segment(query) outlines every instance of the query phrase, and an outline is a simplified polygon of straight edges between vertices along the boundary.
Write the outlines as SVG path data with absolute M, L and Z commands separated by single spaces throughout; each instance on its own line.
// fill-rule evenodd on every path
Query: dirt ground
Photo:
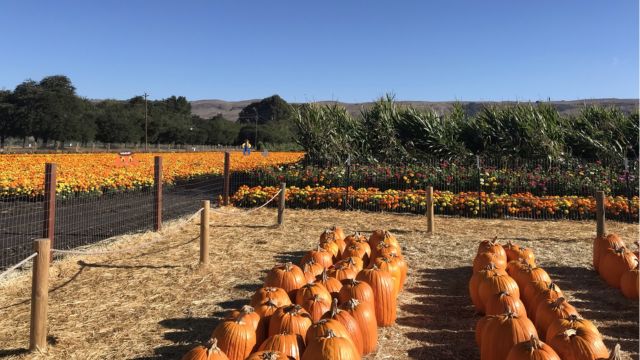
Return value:
M 553 221 L 549 222 L 485 220 L 437 217 L 436 235 L 428 236 L 423 216 L 361 212 L 286 210 L 284 227 L 275 227 L 276 214 L 274 209 L 263 209 L 249 215 L 235 209 L 227 209 L 228 214 L 211 213 L 211 267 L 198 270 L 198 220 L 172 222 L 161 233 L 161 240 L 128 254 L 69 256 L 52 264 L 49 304 L 49 346 L 47 354 L 28 354 L 30 271 L 24 271 L 0 283 L 0 358 L 15 359 L 39 358 L 58 359 L 177 359 L 197 342 L 205 341 L 227 310 L 247 303 L 252 292 L 260 286 L 265 273 L 276 262 L 297 261 L 305 251 L 314 247 L 322 230 L 334 224 L 343 226 L 347 231 L 369 232 L 383 227 L 398 236 L 410 268 L 405 291 L 400 295 L 397 325 L 379 330 L 379 351 L 366 359 L 478 359 L 479 355 L 474 339 L 474 328 L 479 316 L 475 314 L 467 292 L 467 286 L 478 241 L 495 236 L 504 240 L 510 239 L 534 249 L 539 265 L 545 268 L 584 317 L 593 321 L 601 331 L 609 348 L 620 342 L 626 359 L 638 358 L 638 303 L 625 299 L 618 290 L 608 287 L 591 268 L 591 243 L 595 230 L 595 222 Z M 93 246 L 87 250 L 124 249 L 153 241 L 154 234 L 139 234 L 120 237 L 110 243 Z M 608 231 L 620 233 L 629 245 L 638 235 L 638 225 L 609 222 Z

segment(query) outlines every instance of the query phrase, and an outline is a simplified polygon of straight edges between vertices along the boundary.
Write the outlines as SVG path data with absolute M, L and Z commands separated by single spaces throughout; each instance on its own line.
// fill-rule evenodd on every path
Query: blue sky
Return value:
M 189 100 L 210 99 L 238 100 L 264 97 L 277 93 L 289 101 L 336 100 L 351 102 L 368 101 L 389 92 L 402 100 L 512 100 L 569 99 L 603 97 L 638 98 L 639 65 L 638 0 L 597 1 L 593 0 L 487 1 L 470 0 L 426 1 L 183 1 L 56 1 L 0 0 L 0 26 L 4 35 L 0 57 L 0 88 L 12 89 L 27 78 L 38 80 L 47 75 L 64 74 L 71 78 L 79 95 L 91 98 L 129 98 L 147 91 L 153 99 L 184 94 Z

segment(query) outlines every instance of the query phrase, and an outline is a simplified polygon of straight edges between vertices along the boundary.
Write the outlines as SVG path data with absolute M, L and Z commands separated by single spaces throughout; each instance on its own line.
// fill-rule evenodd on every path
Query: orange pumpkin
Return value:
M 357 322 L 362 334 L 363 344 L 363 353 L 368 354 L 374 352 L 377 346 L 377 331 L 378 327 L 375 312 L 374 305 L 367 302 L 361 302 L 355 299 L 351 299 L 342 304 L 341 308 L 350 314 L 355 320 Z
M 265 279 L 265 287 L 279 287 L 285 290 L 289 296 L 291 301 L 294 301 L 297 290 L 305 284 L 306 284 L 306 279 L 302 270 L 297 266 L 289 262 L 282 265 L 277 265 L 270 270 Z
M 348 311 L 342 310 L 338 308 L 338 300 L 334 298 L 330 311 L 323 315 L 323 319 L 333 319 L 341 323 L 347 331 L 356 348 L 361 355 L 365 355 L 364 350 L 363 339 L 363 335 L 358 323 Z
M 338 321 L 334 319 L 328 319 L 324 318 L 326 319 L 321 319 L 313 324 L 312 325 L 307 332 L 306 341 L 307 346 L 311 346 L 312 342 L 318 341 L 318 339 L 326 334 L 328 330 L 332 330 L 336 336 L 343 337 L 349 340 L 354 347 L 355 345 L 352 339 L 350 333 L 346 329 L 343 324 Z
M 327 300 L 323 297 L 316 294 L 310 299 L 303 301 L 301 305 L 310 315 L 313 322 L 317 322 L 330 308 L 331 300 Z
M 611 286 L 616 288 L 620 288 L 620 282 L 623 272 L 634 269 L 638 260 L 634 253 L 623 247 L 612 249 L 608 249 L 601 255 L 599 267 L 599 272 L 602 278 Z
M 373 305 L 374 301 L 374 296 L 373 291 L 371 287 L 368 283 L 354 279 L 347 279 L 342 282 L 342 287 L 339 292 L 338 297 L 339 303 L 344 303 L 353 298 L 361 302 L 367 302 Z
M 347 279 L 352 279 L 356 277 L 358 273 L 352 268 L 344 264 L 334 264 L 328 271 L 327 273 L 329 277 L 333 277 L 340 281 Z
M 312 250 L 303 256 L 300 263 L 302 267 L 306 263 L 312 261 L 320 265 L 325 268 L 327 268 L 333 265 L 333 254 L 330 252 L 324 249 L 318 245 L 316 250 Z
M 338 336 L 330 328 L 323 336 L 319 337 L 308 346 L 301 360 L 359 360 L 361 359 L 360 355 L 350 339 Z
M 243 320 L 252 325 L 256 334 L 256 344 L 260 344 L 265 339 L 266 335 L 266 329 L 263 322 L 261 320 L 261 316 L 256 312 L 252 306 L 246 305 L 238 310 L 232 310 L 228 315 L 225 320 L 235 320 L 243 316 Z
M 553 337 L 548 340 L 549 345 L 553 347 L 563 360 L 573 360 L 590 359 L 609 358 L 608 350 L 604 344 L 600 335 L 581 328 L 576 329 L 568 329 L 558 333 Z
M 479 254 L 474 258 L 473 265 L 473 271 L 476 272 L 486 268 L 488 265 L 493 264 L 497 268 L 502 270 L 506 270 L 507 263 L 506 262 L 506 257 L 502 257 L 498 254 L 489 252 L 484 252 Z
M 601 336 L 596 326 L 590 321 L 581 317 L 578 315 L 573 314 L 563 318 L 557 319 L 552 322 L 549 326 L 547 330 L 546 336 L 547 342 L 550 342 L 551 338 L 564 331 L 570 329 L 580 329 L 597 334 L 599 336 Z
M 498 258 L 503 259 L 506 265 L 507 260 L 507 256 L 505 250 L 499 242 L 498 244 L 497 237 L 492 238 L 494 239 L 488 240 L 484 240 L 480 242 L 477 252 L 477 255 L 483 253 L 492 253 L 497 254 Z
M 639 272 L 638 261 L 636 258 L 636 265 L 634 269 L 625 271 L 622 275 L 620 281 L 620 288 L 624 296 L 630 299 L 638 300 L 639 296 Z
M 339 261 L 335 264 L 340 264 L 341 266 L 345 266 L 351 268 L 357 272 L 361 271 L 364 267 L 364 262 L 361 258 L 354 256 L 345 256 Z
M 396 237 L 386 230 L 376 230 L 370 235 L 369 240 L 369 244 L 372 251 L 372 256 L 374 257 L 378 256 L 375 253 L 377 248 L 380 243 L 384 242 L 391 246 L 397 247 L 399 249 L 400 247 Z
M 277 334 L 288 333 L 300 335 L 303 339 L 306 337 L 306 333 L 312 322 L 310 314 L 299 305 L 295 304 L 279 308 L 273 313 L 269 322 L 268 333 L 269 337 Z
M 488 320 L 481 330 L 480 342 L 481 360 L 494 360 L 505 359 L 513 346 L 521 342 L 528 340 L 533 336 L 537 337 L 537 333 L 534 325 L 528 318 L 519 316 L 511 312 L 500 315 L 495 315 L 487 316 Z
M 322 300 L 329 304 L 332 300 L 332 296 L 325 286 L 318 282 L 309 283 L 298 289 L 295 303 L 302 306 L 305 301 L 309 301 L 318 296 Z
M 227 356 L 231 360 L 244 360 L 252 351 L 256 344 L 256 334 L 253 325 L 243 320 L 243 316 L 239 316 L 236 320 L 227 320 L 220 323 L 213 332 L 212 337 L 213 338 L 217 339 L 218 346 Z
M 468 288 L 470 297 L 473 303 L 476 310 L 481 313 L 484 313 L 485 310 L 484 305 L 480 300 L 479 289 L 480 284 L 484 279 L 498 274 L 502 275 L 506 275 L 506 271 L 505 273 L 504 270 L 496 269 L 494 264 L 488 264 L 484 269 L 474 273 L 470 279 Z
M 259 346 L 259 351 L 276 351 L 294 359 L 300 360 L 305 348 L 304 341 L 300 335 L 282 333 L 284 334 L 277 334 L 269 337 Z
M 321 274 L 324 269 L 326 269 L 311 261 L 306 263 L 302 266 L 303 273 L 305 277 L 306 283 L 310 283 L 314 282 L 317 275 Z M 320 268 L 320 271 L 318 272 L 318 268 Z
M 525 307 L 524 306 L 520 299 L 512 296 L 508 292 L 502 291 L 498 293 L 491 296 L 485 305 L 486 315 L 499 315 L 511 311 L 521 317 L 525 317 L 527 316 Z
M 536 317 L 534 322 L 538 333 L 544 335 L 546 340 L 546 334 L 549 327 L 555 320 L 565 318 L 571 315 L 578 315 L 577 311 L 563 296 L 556 299 L 549 299 L 540 303 L 536 311 Z
M 262 287 L 256 291 L 252 297 L 250 302 L 251 306 L 255 308 L 266 302 L 269 298 L 277 307 L 283 306 L 290 305 L 291 301 L 287 293 L 284 289 L 276 287 Z
M 332 260 L 333 262 L 337 261 L 340 257 L 340 246 L 334 241 L 327 241 L 329 242 L 324 242 L 320 244 L 320 247 L 325 250 L 332 254 Z
M 534 336 L 532 335 L 528 341 L 524 341 L 517 344 L 512 347 L 507 356 L 506 360 L 561 360 L 557 353 L 556 353 L 552 347 L 544 343 Z
M 402 271 L 398 265 L 396 260 L 395 262 L 392 257 L 376 257 L 372 262 L 372 266 L 374 265 L 383 270 L 387 271 L 391 274 L 394 285 L 394 290 L 397 295 L 400 291 L 401 284 L 402 278 Z
M 511 275 L 521 289 L 525 289 L 530 282 L 539 281 L 551 282 L 551 278 L 545 270 L 539 267 L 532 266 L 528 263 L 520 267 L 518 271 L 515 271 L 513 275 Z
M 183 356 L 180 360 L 228 360 L 228 358 L 217 346 L 217 340 L 213 337 L 206 346 L 198 346 L 192 349 Z
M 371 253 L 371 249 L 367 243 L 352 243 L 346 247 L 343 253 L 342 257 L 358 257 L 362 259 L 364 263 L 369 263 Z
M 357 280 L 368 283 L 372 288 L 374 295 L 374 307 L 378 326 L 390 326 L 395 323 L 397 302 L 394 281 L 390 272 L 380 269 L 374 264 L 372 268 L 361 271 L 357 276 Z
M 483 279 L 479 286 L 478 290 L 479 300 L 482 307 L 482 311 L 486 311 L 486 305 L 494 295 L 503 292 L 509 293 L 513 298 L 520 299 L 520 293 L 516 282 L 510 276 L 494 274 L 493 276 L 489 276 Z
M 564 296 L 561 290 L 555 283 L 551 282 L 548 286 L 541 291 L 536 294 L 531 302 L 529 302 L 527 308 L 528 314 L 531 319 L 536 319 L 537 311 L 538 307 L 542 304 L 546 302 L 555 300 Z
M 614 248 L 624 247 L 625 245 L 621 238 L 615 234 L 610 234 L 604 237 L 595 237 L 593 244 L 593 265 L 595 270 L 598 271 L 601 257 L 609 248 L 616 249 Z
M 333 298 L 337 298 L 339 292 L 343 285 L 339 280 L 334 277 L 330 277 L 325 269 L 321 275 L 316 278 L 317 282 L 325 286 L 325 287 L 330 293 Z

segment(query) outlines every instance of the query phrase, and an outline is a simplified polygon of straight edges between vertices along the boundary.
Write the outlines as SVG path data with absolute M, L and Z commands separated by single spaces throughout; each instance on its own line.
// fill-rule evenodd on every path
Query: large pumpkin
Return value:
M 344 303 L 351 299 L 356 299 L 361 302 L 367 302 L 373 305 L 374 301 L 374 296 L 373 291 L 371 287 L 368 283 L 354 279 L 347 279 L 342 282 L 342 287 L 339 292 L 338 299 L 340 303 Z
M 343 253 L 342 257 L 352 257 L 350 256 L 358 257 L 362 259 L 364 263 L 369 263 L 369 259 L 371 255 L 371 250 L 368 243 L 352 243 L 346 247 Z
M 397 302 L 394 282 L 390 272 L 380 269 L 374 264 L 372 268 L 361 271 L 357 276 L 357 280 L 368 283 L 372 288 L 374 295 L 374 307 L 378 326 L 390 326 L 395 323 Z
M 546 337 L 547 342 L 550 342 L 551 338 L 569 329 L 581 329 L 585 331 L 591 332 L 601 337 L 600 333 L 596 326 L 590 321 L 581 317 L 578 315 L 573 314 L 563 318 L 554 320 L 548 327 Z
M 363 345 L 363 352 L 366 354 L 374 352 L 377 346 L 377 330 L 378 328 L 373 304 L 365 302 L 360 302 L 355 299 L 351 299 L 342 304 L 340 308 L 349 313 L 356 321 L 362 333 Z
M 603 253 L 605 253 L 607 249 L 611 248 L 613 249 L 626 246 L 622 240 L 618 235 L 614 234 L 610 234 L 604 237 L 595 237 L 593 244 L 593 266 L 596 271 L 600 270 L 599 269 L 600 259 Z
M 538 307 L 543 303 L 554 300 L 564 296 L 561 290 L 555 283 L 551 282 L 548 286 L 541 291 L 534 295 L 533 299 L 527 305 L 527 310 L 528 314 L 531 319 L 536 319 L 537 311 Z
M 332 296 L 325 286 L 318 282 L 310 283 L 303 286 L 297 290 L 296 299 L 295 303 L 299 305 L 303 306 L 304 302 L 312 300 L 316 296 L 325 301 L 326 303 L 330 304 L 332 300 Z
M 253 325 L 243 320 L 243 316 L 241 316 L 234 320 L 227 320 L 220 323 L 213 332 L 212 337 L 216 339 L 218 346 L 227 356 L 231 360 L 244 360 L 252 351 L 256 345 L 256 334 Z
M 621 277 L 620 282 L 620 288 L 624 296 L 630 299 L 638 300 L 639 296 L 639 272 L 638 261 L 636 258 L 636 265 L 634 269 L 629 270 L 625 271 Z
M 356 273 L 360 271 L 364 268 L 364 262 L 361 258 L 354 256 L 344 256 L 341 260 L 336 263 L 336 265 L 339 264 L 342 266 L 345 266 L 350 268 L 356 271 Z
M 485 312 L 484 303 L 480 301 L 479 289 L 480 283 L 486 278 L 497 275 L 506 275 L 505 271 L 500 269 L 496 269 L 494 264 L 490 264 L 483 269 L 477 272 L 474 272 L 470 279 L 468 288 L 470 297 L 475 308 L 478 312 L 483 313 Z
M 569 329 L 558 333 L 547 341 L 549 345 L 553 347 L 563 360 L 572 360 L 593 359 L 608 358 L 609 354 L 607 349 L 602 340 L 600 335 L 581 328 L 576 329 Z
M 375 257 L 377 256 L 376 251 L 380 243 L 384 242 L 393 247 L 397 247 L 399 249 L 400 247 L 396 237 L 386 230 L 375 230 L 371 235 L 369 239 L 369 244 L 372 250 L 372 256 Z
M 524 289 L 522 293 L 521 299 L 527 308 L 528 312 L 530 311 L 530 307 L 534 307 L 534 300 L 537 295 L 547 289 L 552 281 L 540 280 L 538 281 L 532 281 L 527 284 Z
M 338 263 L 329 268 L 327 274 L 331 277 L 333 277 L 340 281 L 347 279 L 353 279 L 357 276 L 358 272 L 344 263 Z
M 217 340 L 214 338 L 205 346 L 200 345 L 192 349 L 183 356 L 180 360 L 226 360 L 230 359 L 217 347 Z
M 305 348 L 304 341 L 300 335 L 294 334 L 284 334 L 276 334 L 266 339 L 259 347 L 259 351 L 278 351 L 289 357 L 300 360 Z
M 611 286 L 616 288 L 620 288 L 620 281 L 623 273 L 636 267 L 637 257 L 629 250 L 623 247 L 612 249 L 608 249 L 604 252 L 601 255 L 599 267 L 599 272 L 602 278 Z
M 394 290 L 397 295 L 400 291 L 402 280 L 402 269 L 398 265 L 397 261 L 395 261 L 390 257 L 378 257 L 372 260 L 372 264 L 383 270 L 387 271 L 391 274 L 394 285 Z
M 334 319 L 321 319 L 313 324 L 309 329 L 305 341 L 307 347 L 311 345 L 311 343 L 318 340 L 318 339 L 326 334 L 328 330 L 332 330 L 336 336 L 343 337 L 347 339 L 355 346 L 352 339 L 350 333 L 346 329 L 343 324 L 338 321 Z
M 311 315 L 299 305 L 295 304 L 286 307 L 282 307 L 275 311 L 269 322 L 268 332 L 268 336 L 284 333 L 290 333 L 300 335 L 304 340 L 308 329 L 312 323 Z
M 506 360 L 561 360 L 557 353 L 556 353 L 552 347 L 544 343 L 534 336 L 531 336 L 530 340 L 521 342 L 512 347 L 507 356 Z
M 255 312 L 258 313 L 261 319 L 260 322 L 262 323 L 261 325 L 268 333 L 269 323 L 272 316 L 277 310 L 280 307 L 270 299 L 267 299 L 264 303 L 260 304 L 254 308 Z
M 535 267 L 535 257 L 532 250 L 529 248 L 519 246 L 510 241 L 503 247 L 507 257 L 507 262 L 514 261 L 522 261 L 531 265 Z
M 363 340 L 363 336 L 362 332 L 358 323 L 355 319 L 348 311 L 342 310 L 338 308 L 338 300 L 334 298 L 330 311 L 323 315 L 323 319 L 332 319 L 337 321 L 341 323 L 347 331 L 356 348 L 361 355 L 365 355 L 364 350 Z
M 534 322 L 538 333 L 546 337 L 546 334 L 549 327 L 555 320 L 565 318 L 571 315 L 578 315 L 577 311 L 563 296 L 556 299 L 549 299 L 540 303 L 536 311 L 536 317 Z
M 506 257 L 500 256 L 499 254 L 490 252 L 484 252 L 477 254 L 473 261 L 473 271 L 476 272 L 486 268 L 489 264 L 494 264 L 496 268 L 500 269 L 505 270 L 507 266 Z
M 504 291 L 498 292 L 500 293 L 495 294 L 489 298 L 485 305 L 485 310 L 486 315 L 499 315 L 511 311 L 521 317 L 526 317 L 527 315 L 524 305 L 519 298 L 517 298 Z
M 312 341 L 306 349 L 302 358 L 302 360 L 359 360 L 362 358 L 349 338 L 337 336 L 330 328 L 324 336 L 318 337 L 316 341 Z
M 485 311 L 487 302 L 496 294 L 503 292 L 509 293 L 514 298 L 520 299 L 520 292 L 517 283 L 509 275 L 504 275 L 494 274 L 493 276 L 489 276 L 483 279 L 478 288 L 479 301 L 482 305 L 482 310 Z
M 316 294 L 313 298 L 303 301 L 301 305 L 310 315 L 313 322 L 317 322 L 330 308 L 331 302 L 331 298 L 328 300 L 325 299 Z
M 390 257 L 396 264 L 400 269 L 401 273 L 400 290 L 402 290 L 406 281 L 408 273 L 408 265 L 406 261 L 404 260 L 403 256 L 394 252 L 390 253 Z
M 514 278 L 520 289 L 524 290 L 529 283 L 536 281 L 540 281 L 551 282 L 551 278 L 548 274 L 543 268 L 531 266 L 530 264 L 525 264 L 524 266 L 520 267 L 510 275 Z
M 281 265 L 277 265 L 270 270 L 265 279 L 265 287 L 279 287 L 285 290 L 289 296 L 292 302 L 295 300 L 296 293 L 299 288 L 306 284 L 306 279 L 302 270 L 297 266 L 289 262 Z
M 487 316 L 488 319 L 481 330 L 481 349 L 481 360 L 505 360 L 509 352 L 513 346 L 521 342 L 528 340 L 533 336 L 537 337 L 537 333 L 534 325 L 527 317 L 520 317 L 513 313 L 509 313 L 498 315 Z
M 243 318 L 243 320 L 252 325 L 256 333 L 256 344 L 259 345 L 266 337 L 266 332 L 265 323 L 260 319 L 262 319 L 259 313 L 256 312 L 252 306 L 246 305 L 239 309 L 235 309 L 230 312 L 225 320 L 235 320 L 241 317 Z
M 500 258 L 504 259 L 505 264 L 507 260 L 507 256 L 505 251 L 501 244 L 497 241 L 497 237 L 492 238 L 494 239 L 489 240 L 485 240 L 481 241 L 478 247 L 477 254 L 486 253 L 492 253 L 496 254 Z
M 269 299 L 278 307 L 289 305 L 292 303 L 287 293 L 284 289 L 277 287 L 263 287 L 258 289 L 251 298 L 250 304 L 255 308 L 266 302 Z
M 333 263 L 333 254 L 330 252 L 322 248 L 318 244 L 317 249 L 309 251 L 307 254 L 305 254 L 301 260 L 300 264 L 301 268 L 306 262 L 312 261 L 326 268 L 330 267 Z
M 332 226 L 331 228 L 326 230 L 321 234 L 320 239 L 320 243 L 329 242 L 335 242 L 338 246 L 339 253 L 343 252 L 346 245 L 344 240 L 345 236 L 344 232 L 342 228 L 337 226 Z
M 320 265 L 315 263 L 311 260 L 304 264 L 303 264 L 301 268 L 305 277 L 306 282 L 309 283 L 315 282 L 316 277 L 322 273 L 326 269 Z

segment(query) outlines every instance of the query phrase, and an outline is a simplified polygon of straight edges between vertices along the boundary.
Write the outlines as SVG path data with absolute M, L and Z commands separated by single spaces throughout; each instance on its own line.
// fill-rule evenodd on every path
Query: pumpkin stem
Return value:
M 332 338 L 336 337 L 336 335 L 332 329 L 327 329 L 324 337 L 328 338 Z
M 334 298 L 330 309 L 330 318 L 334 318 L 339 313 L 338 304 L 338 299 Z
M 328 281 L 328 275 L 326 267 L 324 270 L 323 268 L 323 271 L 321 275 L 321 281 L 325 283 Z
M 614 348 L 609 357 L 608 360 L 620 360 L 622 359 L 620 345 L 621 344 L 617 343 Z
M 286 262 L 284 265 L 286 271 L 289 272 L 291 271 L 292 267 L 293 264 L 290 262 Z
M 251 306 L 249 305 L 244 305 L 241 309 L 241 312 L 247 314 L 252 313 L 256 310 Z
M 219 349 L 217 346 L 217 338 L 213 337 L 208 341 L 207 357 L 208 356 L 209 356 L 215 351 L 219 351 Z
M 531 349 L 537 350 L 542 348 L 542 345 L 540 341 L 536 336 L 532 334 L 530 338 L 530 345 Z

